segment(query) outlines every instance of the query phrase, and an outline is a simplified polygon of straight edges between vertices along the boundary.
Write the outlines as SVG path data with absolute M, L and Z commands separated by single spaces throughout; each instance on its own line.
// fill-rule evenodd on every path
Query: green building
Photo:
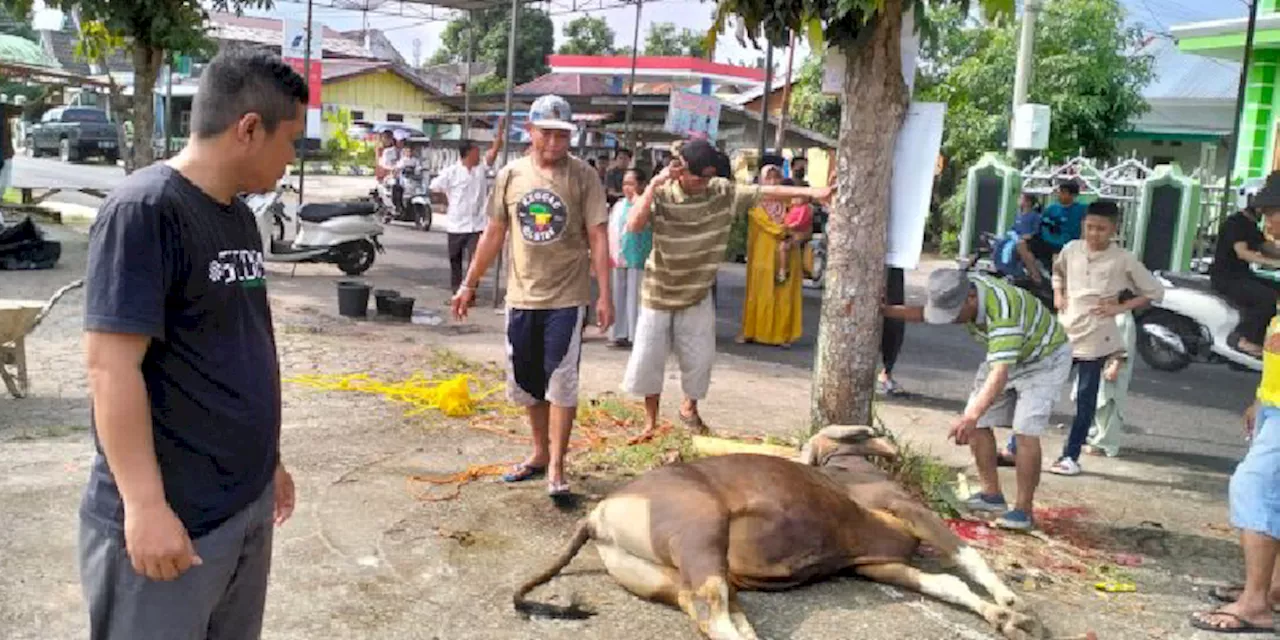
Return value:
M 1274 170 L 1280 169 L 1280 133 L 1276 130 L 1280 122 L 1280 89 L 1277 69 L 1280 65 L 1280 0 L 1256 0 L 1258 4 L 1253 51 L 1247 74 L 1247 84 L 1239 134 L 1236 141 L 1233 181 L 1263 177 Z M 1247 16 L 1236 18 L 1178 25 L 1171 29 L 1180 51 L 1205 57 L 1236 62 L 1243 60 L 1248 26 Z

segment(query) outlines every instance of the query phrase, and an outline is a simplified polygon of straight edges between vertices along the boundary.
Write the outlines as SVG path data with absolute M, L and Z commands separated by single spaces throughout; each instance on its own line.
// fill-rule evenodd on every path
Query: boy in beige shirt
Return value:
M 1127 353 L 1115 318 L 1163 298 L 1163 288 L 1150 271 L 1131 253 L 1112 242 L 1121 216 L 1115 202 L 1097 201 L 1089 205 L 1082 226 L 1082 239 L 1068 243 L 1054 261 L 1053 288 L 1060 321 L 1071 343 L 1073 359 L 1077 370 L 1076 413 L 1061 458 L 1048 470 L 1053 474 L 1072 476 L 1080 474 L 1079 458 L 1096 410 L 1097 396 L 1105 366 L 1109 380 L 1113 379 Z M 1120 302 L 1121 293 L 1127 291 L 1134 295 Z

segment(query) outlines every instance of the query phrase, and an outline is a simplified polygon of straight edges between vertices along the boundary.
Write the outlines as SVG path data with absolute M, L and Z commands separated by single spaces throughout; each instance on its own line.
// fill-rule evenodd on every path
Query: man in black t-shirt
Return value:
M 279 456 L 281 402 L 279 369 L 266 288 L 262 240 L 252 213 L 237 195 L 271 190 L 294 158 L 294 144 L 304 130 L 308 89 L 305 81 L 275 54 L 246 48 L 225 50 L 205 68 L 193 105 L 190 142 L 177 157 L 136 171 L 111 192 L 91 228 L 86 283 L 85 330 L 96 452 L 80 511 L 80 573 L 90 617 L 90 639 L 149 638 L 254 639 L 260 635 L 271 556 L 272 529 L 291 515 L 295 499 L 293 482 Z
M 1265 185 L 1247 204 L 1242 210 L 1226 218 L 1221 225 L 1210 276 L 1213 288 L 1240 309 L 1241 320 L 1237 328 L 1238 340 L 1233 346 L 1240 351 L 1261 358 L 1263 341 L 1268 323 L 1275 314 L 1280 284 L 1253 273 L 1252 264 L 1272 268 L 1280 268 L 1280 247 L 1267 240 L 1259 227 L 1259 217 L 1263 218 L 1269 230 L 1280 231 L 1280 172 L 1270 174 Z

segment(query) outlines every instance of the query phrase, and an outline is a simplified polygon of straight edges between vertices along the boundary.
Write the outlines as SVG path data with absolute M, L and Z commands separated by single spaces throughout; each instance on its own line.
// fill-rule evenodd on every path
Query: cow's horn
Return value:
M 875 431 L 872 427 L 861 425 L 832 425 L 822 429 L 818 434 L 826 437 L 837 442 L 848 443 L 860 442 L 872 437 L 875 435 Z

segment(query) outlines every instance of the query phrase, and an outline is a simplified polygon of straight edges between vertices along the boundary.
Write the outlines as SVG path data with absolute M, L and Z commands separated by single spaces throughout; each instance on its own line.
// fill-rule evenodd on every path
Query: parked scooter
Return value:
M 266 260 L 270 262 L 314 263 L 333 263 L 348 275 L 359 275 L 371 267 L 378 252 L 385 251 L 377 237 L 384 232 L 375 215 L 375 205 L 367 202 L 313 203 L 302 205 L 297 214 L 301 227 L 292 243 L 283 242 L 284 221 L 290 219 L 284 211 L 283 194 L 294 189 L 282 181 L 272 193 L 248 196 L 245 201 L 253 211 L 266 253 Z
M 1154 369 L 1169 372 L 1182 370 L 1193 362 L 1225 363 L 1236 367 L 1261 372 L 1262 360 L 1233 348 L 1239 339 L 1236 329 L 1240 319 L 1237 309 L 1212 289 L 1209 277 L 1201 274 L 1155 272 L 1165 289 L 1162 301 L 1134 314 L 1138 324 L 1137 349 L 1143 360 Z

